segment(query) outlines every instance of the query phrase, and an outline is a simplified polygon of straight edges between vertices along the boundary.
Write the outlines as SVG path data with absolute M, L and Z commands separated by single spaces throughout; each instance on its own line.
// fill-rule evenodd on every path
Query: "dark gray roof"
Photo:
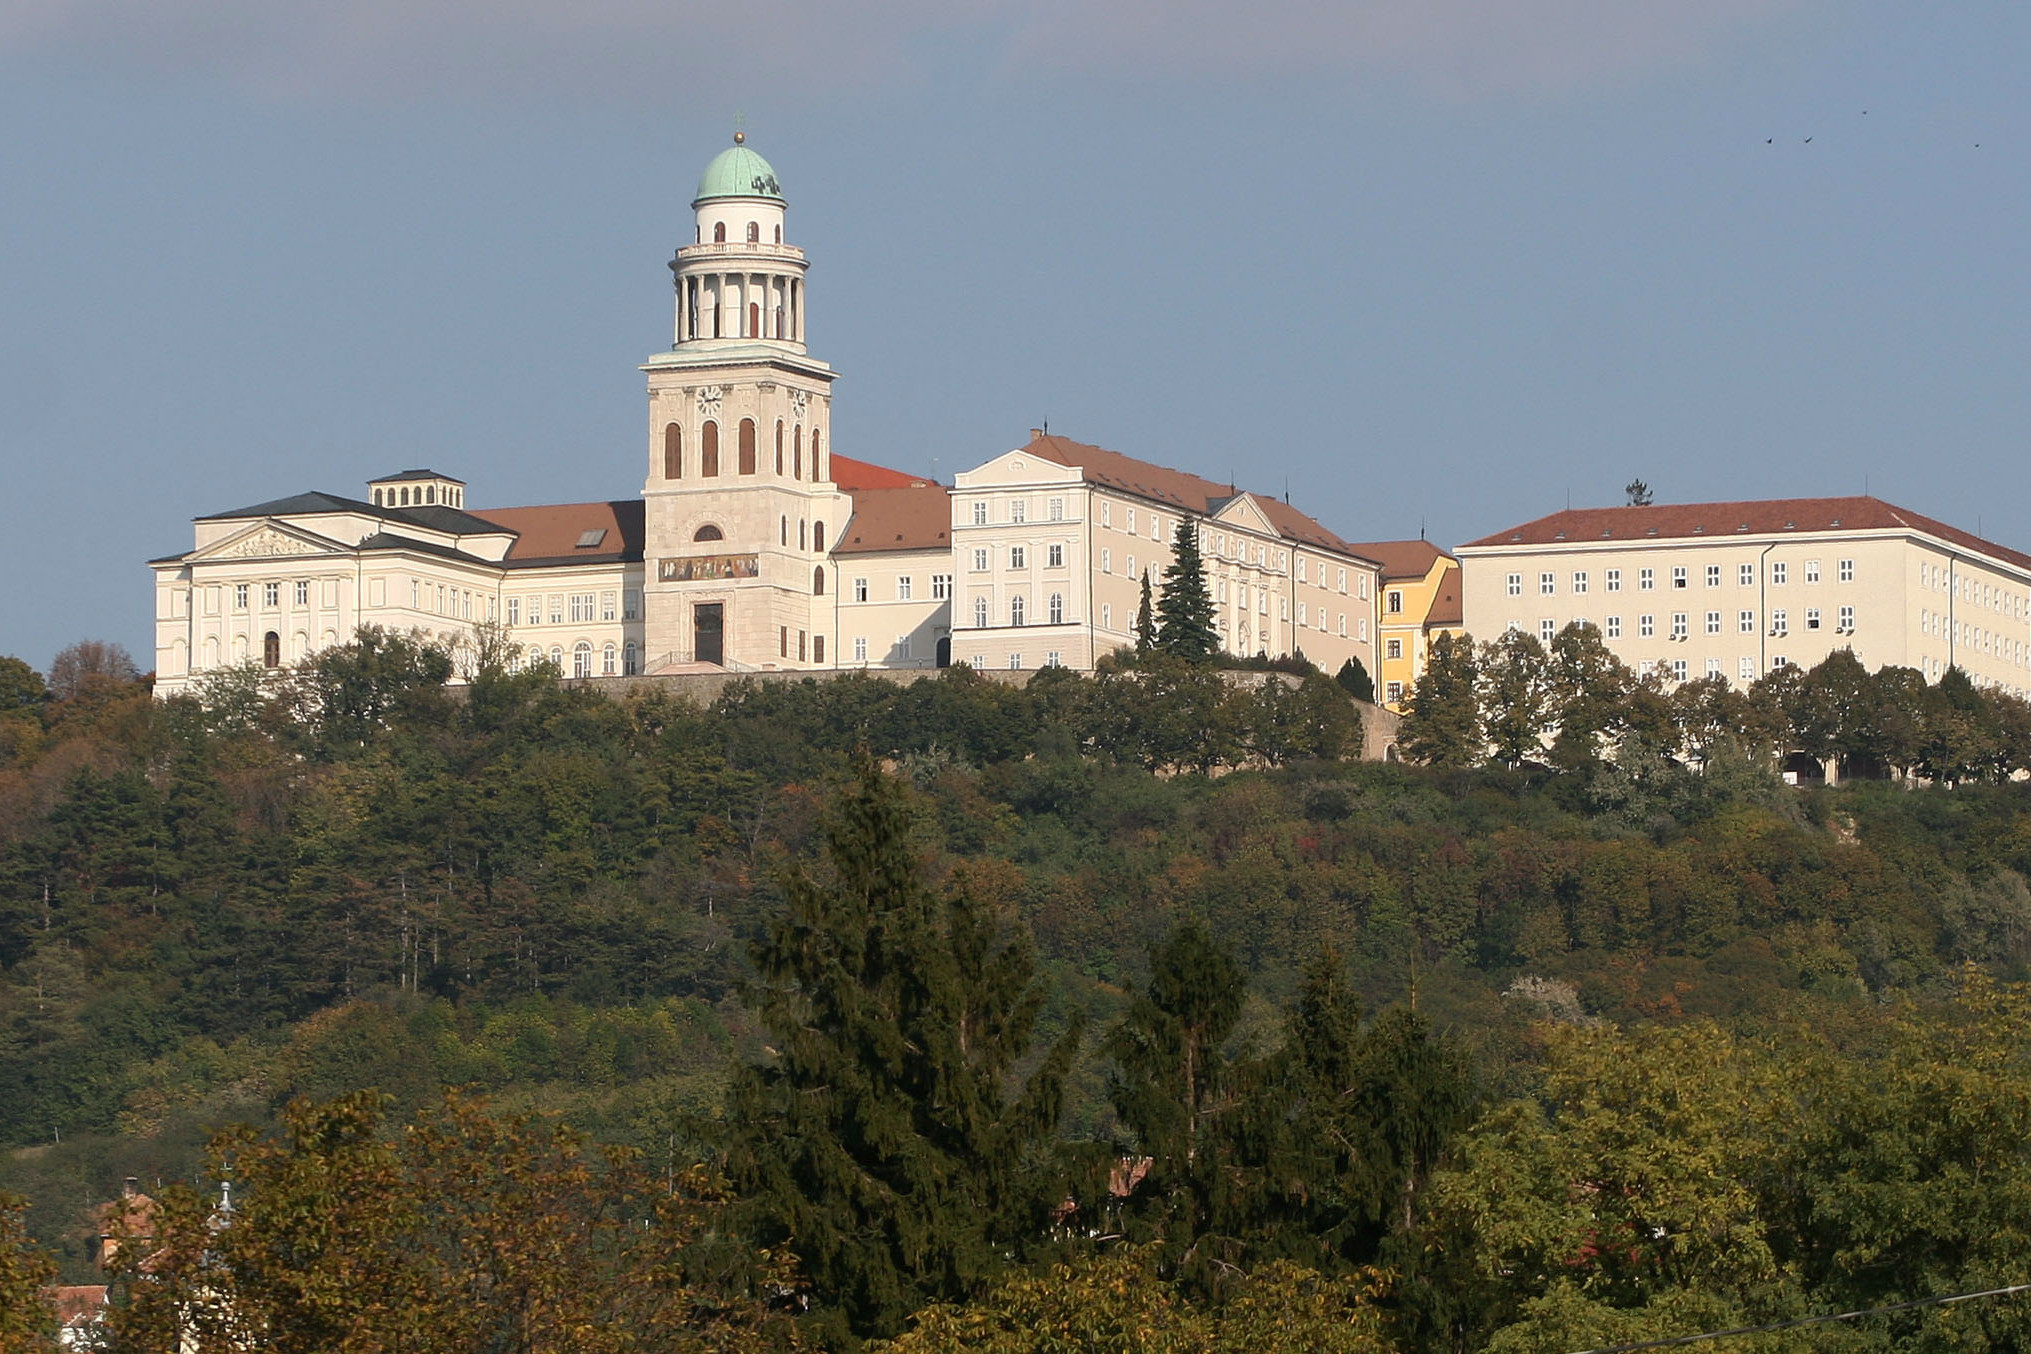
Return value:
M 411 469 L 376 478 L 369 483 L 388 483 L 424 480 L 439 480 L 464 486 L 466 482 L 455 477 L 427 469 Z
M 495 563 L 456 549 L 383 531 L 375 533 L 363 539 L 356 548 L 360 551 L 403 550 L 419 552 L 456 560 L 499 567 Z
M 454 535 L 499 534 L 504 530 L 500 525 L 469 513 L 440 505 L 400 508 L 379 507 L 368 502 L 315 491 L 311 491 L 229 511 L 206 514 L 195 520 L 205 521 L 338 512 L 358 513 L 392 522 L 405 523 Z

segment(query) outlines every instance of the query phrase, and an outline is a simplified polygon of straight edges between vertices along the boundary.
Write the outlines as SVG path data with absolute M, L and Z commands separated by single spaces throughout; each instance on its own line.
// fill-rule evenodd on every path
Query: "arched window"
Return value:
M 377 488 L 374 491 L 373 504 L 378 507 L 384 506 L 383 497 L 384 490 Z
M 779 224 L 774 227 L 774 242 L 778 244 L 782 244 L 782 226 Z
M 638 658 L 636 646 L 633 641 L 628 641 L 623 648 L 623 675 L 636 675 L 638 668 Z
M 778 476 L 782 476 L 784 469 L 784 425 L 780 419 L 776 422 L 775 431 L 774 458 L 774 473 Z
M 1064 616 L 1063 596 L 1055 592 L 1049 595 L 1048 604 L 1048 619 L 1050 624 L 1062 624 Z
M 400 491 L 401 506 L 409 506 L 409 489 L 405 486 Z
M 592 675 L 592 648 L 589 642 L 581 641 L 574 646 L 572 658 L 572 676 L 576 678 L 584 678 Z
M 989 623 L 989 605 L 986 597 L 976 597 L 974 603 L 974 623 L 976 628 L 986 628 Z
M 724 222 L 716 222 L 714 228 L 714 243 L 725 243 L 725 226 Z
M 813 523 L 813 550 L 821 554 L 825 549 L 825 523 L 821 520 Z
M 262 658 L 263 665 L 271 669 L 279 667 L 281 660 L 281 643 L 279 634 L 274 631 L 269 631 L 264 634 Z
M 666 424 L 663 453 L 664 458 L 663 469 L 664 478 L 668 480 L 682 479 L 682 436 L 680 424 L 674 423 Z
M 825 572 L 822 566 L 813 569 L 813 595 L 823 596 L 825 592 Z
M 780 544 L 787 548 L 787 517 L 785 514 L 780 520 Z
M 1025 624 L 1025 605 L 1024 598 L 1020 595 L 1015 595 L 1010 598 L 1010 625 L 1015 626 L 1021 626 Z
M 822 480 L 824 476 L 821 469 L 820 458 L 821 454 L 820 435 L 814 428 L 811 441 L 811 477 L 814 482 Z
M 717 422 L 709 419 L 704 424 L 701 431 L 701 455 L 700 474 L 704 477 L 716 477 L 719 472 L 719 440 Z
M 693 538 L 694 542 L 718 541 L 723 539 L 723 534 L 721 528 L 711 523 L 707 523 L 697 528 Z
M 613 676 L 618 674 L 618 652 L 616 646 L 611 643 L 607 643 L 602 650 L 601 661 L 601 676 Z
M 756 425 L 752 418 L 743 418 L 739 425 L 738 466 L 740 475 L 752 475 L 756 473 Z
M 758 302 L 750 301 L 748 305 L 748 324 L 745 336 L 750 337 L 762 337 L 760 311 L 760 306 Z
M 792 472 L 792 479 L 802 480 L 803 472 L 803 450 L 800 441 L 793 447 Z
M 808 548 L 808 522 L 804 519 L 800 519 L 799 528 L 799 549 L 804 550 Z
M 425 494 L 425 499 L 426 503 L 435 504 L 437 500 L 437 486 L 431 485 L 426 487 Z
M 553 645 L 550 651 L 549 660 L 552 666 L 556 668 L 561 675 L 563 668 L 563 652 L 561 647 Z
M 794 456 L 797 463 L 801 465 L 803 453 L 803 444 L 804 436 L 801 424 L 797 424 L 794 429 L 793 436 Z
M 759 242 L 759 223 L 751 221 L 747 225 L 747 233 L 746 238 L 748 243 L 755 243 Z

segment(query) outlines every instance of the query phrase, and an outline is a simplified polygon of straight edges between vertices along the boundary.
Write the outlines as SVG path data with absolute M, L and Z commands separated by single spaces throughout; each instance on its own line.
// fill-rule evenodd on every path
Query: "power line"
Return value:
M 1575 1354 L 1630 1354 L 1634 1351 L 1664 1348 L 1736 1336 L 1765 1333 L 1903 1311 L 1927 1306 L 1944 1305 L 1977 1299 L 2011 1295 L 2031 1291 L 2031 1282 L 2001 1288 L 1918 1299 L 1890 1305 L 1764 1324 L 1740 1327 L 1669 1338 L 1627 1343 L 1579 1351 Z

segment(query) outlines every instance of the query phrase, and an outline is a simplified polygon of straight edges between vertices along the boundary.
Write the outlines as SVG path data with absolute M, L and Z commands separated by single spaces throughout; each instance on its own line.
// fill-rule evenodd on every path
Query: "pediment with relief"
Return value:
M 196 558 L 208 560 L 299 557 L 332 554 L 344 549 L 338 543 L 314 536 L 286 531 L 272 523 L 263 523 L 203 550 Z
M 1271 535 L 1279 535 L 1274 526 L 1249 494 L 1244 492 L 1222 507 L 1213 520 L 1230 525 Z

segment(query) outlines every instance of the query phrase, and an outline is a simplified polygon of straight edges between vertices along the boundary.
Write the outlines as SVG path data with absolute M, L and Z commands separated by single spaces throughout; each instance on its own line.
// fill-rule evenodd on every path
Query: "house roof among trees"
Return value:
M 1467 543 L 1463 548 L 1656 539 L 1707 539 L 1741 535 L 1774 535 L 1836 531 L 1907 530 L 1930 535 L 2030 570 L 2031 556 L 1871 496 L 1852 496 L 1571 509 L 1556 512 Z

